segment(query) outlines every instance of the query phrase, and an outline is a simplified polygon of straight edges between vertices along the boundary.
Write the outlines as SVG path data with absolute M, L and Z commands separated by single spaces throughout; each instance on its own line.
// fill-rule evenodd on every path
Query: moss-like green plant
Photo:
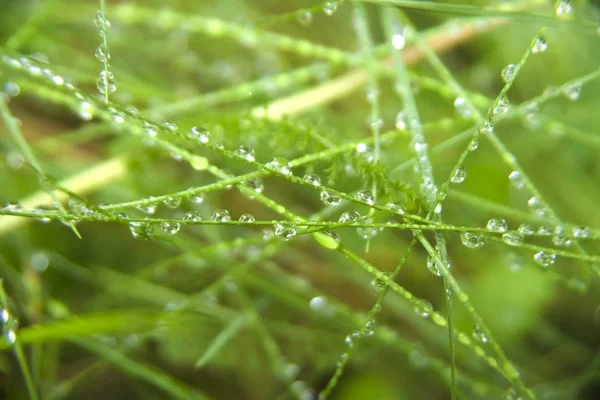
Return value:
M 600 56 L 596 8 L 588 2 L 526 0 L 508 3 L 449 3 L 395 0 L 161 2 L 34 0 L 3 3 L 0 60 L 3 167 L 0 171 L 0 320 L 3 375 L 0 397 L 38 399 L 94 398 L 261 399 L 429 399 L 589 399 L 600 394 L 598 368 L 600 242 L 600 142 L 597 100 Z

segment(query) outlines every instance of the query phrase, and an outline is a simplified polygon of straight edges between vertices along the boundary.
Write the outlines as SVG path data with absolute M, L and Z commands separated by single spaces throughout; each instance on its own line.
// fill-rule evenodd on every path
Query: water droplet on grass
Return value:
M 512 171 L 509 175 L 509 180 L 512 185 L 517 189 L 523 189 L 525 185 L 525 182 L 521 175 L 518 171 Z
M 556 9 L 556 14 L 558 17 L 565 18 L 569 16 L 572 12 L 572 5 L 570 1 L 571 0 L 562 0 Z
M 303 179 L 306 182 L 313 186 L 317 187 L 321 185 L 321 181 L 319 176 L 315 174 L 306 174 Z
M 385 273 L 385 274 L 387 278 L 375 278 L 371 281 L 371 285 L 377 292 L 381 292 L 387 287 L 389 279 L 390 274 L 389 273 Z
M 320 198 L 323 203 L 327 205 L 338 205 L 341 201 L 341 197 L 340 197 L 325 190 L 322 190 L 320 194 Z
M 570 100 L 573 101 L 577 101 L 580 97 L 581 89 L 581 85 L 580 83 L 576 83 L 565 88 L 563 92 L 566 97 Z
M 230 215 L 228 211 L 224 209 L 216 209 L 211 216 L 211 220 L 217 222 L 229 222 L 231 219 Z
M 548 46 L 547 42 L 543 36 L 538 36 L 535 41 L 532 47 L 532 53 L 535 54 L 541 53 L 545 51 L 547 51 L 546 50 Z
M 534 255 L 534 261 L 541 266 L 545 268 L 549 267 L 555 263 L 556 259 L 556 254 L 550 252 L 544 251 L 540 251 Z
M 482 343 L 487 343 L 488 341 L 488 337 L 480 326 L 476 324 L 474 327 L 472 335 L 474 339 Z
M 465 170 L 461 167 L 457 169 L 456 170 L 451 178 L 451 182 L 454 183 L 462 183 L 466 178 L 467 174 Z
M 279 223 L 274 225 L 274 232 L 276 236 L 280 238 L 285 240 L 289 240 L 295 236 L 296 234 L 296 230 L 293 226 L 289 225 L 279 224 Z
M 526 224 L 521 224 L 518 228 L 518 232 L 524 235 L 532 235 L 536 232 L 534 227 L 530 225 Z
M 324 13 L 328 16 L 329 16 L 333 15 L 336 11 L 338 6 L 336 1 L 328 1 L 324 3 L 323 9 Z
M 255 218 L 252 214 L 248 213 L 243 213 L 245 214 L 240 215 L 239 220 L 240 222 L 244 222 L 249 223 L 255 222 Z
M 310 25 L 313 19 L 313 15 L 311 11 L 309 10 L 299 10 L 297 13 L 296 18 L 298 23 L 302 26 L 306 26 Z
M 353 211 L 344 212 L 340 217 L 338 221 L 338 222 L 343 223 L 353 222 L 357 221 L 361 218 L 360 214 L 356 211 L 352 210 Z
M 462 118 L 466 119 L 470 119 L 473 115 L 473 113 L 466 99 L 462 97 L 457 97 L 454 102 L 454 106 L 457 112 Z
M 112 73 L 108 71 L 104 70 L 99 73 L 96 83 L 97 89 L 101 94 L 105 94 L 106 92 L 110 93 L 114 93 L 117 89 L 116 79 Z
M 266 167 L 270 170 L 281 173 L 281 174 L 285 175 L 289 175 L 292 173 L 291 168 L 291 164 L 287 159 L 280 157 L 276 157 L 270 161 L 266 164 Z
M 355 196 L 356 199 L 369 205 L 374 205 L 375 201 L 375 196 L 368 190 L 363 190 L 358 192 Z
M 179 207 L 181 203 L 181 198 L 179 197 L 168 197 L 168 198 L 164 200 L 163 204 L 169 208 L 174 209 Z
M 507 233 L 503 234 L 502 239 L 506 244 L 513 246 L 520 246 L 524 243 L 524 238 L 522 234 L 518 233 Z
M 488 222 L 486 226 L 487 229 L 492 231 L 499 232 L 505 232 L 508 228 L 506 221 L 503 219 L 493 218 L 488 221 Z
M 252 189 L 258 193 L 262 193 L 264 189 L 264 185 L 263 181 L 259 178 L 251 178 L 245 181 L 245 185 Z
M 189 132 L 189 136 L 193 139 L 200 143 L 207 144 L 210 140 L 210 135 L 209 131 L 203 128 L 199 127 L 192 127 Z
M 460 236 L 461 237 L 461 241 L 463 245 L 469 248 L 474 248 L 472 249 L 481 248 L 485 243 L 485 237 L 480 235 L 473 234 L 469 232 L 462 232 Z
M 508 64 L 501 72 L 501 76 L 504 82 L 509 82 L 512 78 L 517 70 L 517 66 L 514 64 Z
M 572 228 L 572 233 L 573 237 L 580 238 L 588 238 L 590 234 L 590 228 L 588 227 L 581 226 L 577 226 Z
M 240 146 L 235 152 L 236 155 L 246 160 L 251 162 L 255 161 L 255 159 L 254 150 L 245 146 Z
M 414 310 L 416 314 L 424 318 L 426 318 L 430 316 L 433 312 L 433 306 L 428 302 L 424 300 L 416 299 L 415 298 Z
M 129 227 L 132 235 L 135 239 L 143 241 L 148 240 L 152 237 L 154 228 L 152 223 L 146 222 L 137 221 L 133 221 L 129 223 Z
M 496 115 L 504 114 L 510 110 L 510 104 L 508 99 L 505 95 L 498 100 L 498 101 L 496 105 L 493 109 L 493 114 Z
M 201 214 L 197 211 L 188 211 L 190 212 L 186 212 L 182 218 L 183 221 L 188 222 L 198 222 L 202 220 Z
M 400 111 L 397 115 L 396 117 L 396 121 L 395 125 L 398 130 L 402 130 L 402 131 L 406 130 L 407 126 L 405 113 L 404 111 Z
M 427 268 L 431 273 L 437 276 L 441 276 L 441 273 L 438 268 L 436 259 L 430 255 L 427 258 L 427 263 L 426 261 Z
M 174 222 L 166 222 L 166 221 L 161 224 L 161 228 L 163 232 L 167 234 L 172 235 L 176 234 L 180 229 L 180 223 Z

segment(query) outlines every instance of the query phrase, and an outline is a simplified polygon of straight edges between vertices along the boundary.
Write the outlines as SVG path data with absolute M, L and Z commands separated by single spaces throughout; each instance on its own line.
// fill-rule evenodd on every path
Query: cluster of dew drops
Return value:
M 0 341 L 7 345 L 11 346 L 15 344 L 17 338 L 16 336 L 16 332 L 18 328 L 18 320 L 12 316 L 6 308 L 0 308 L 0 322 L 1 336 Z
M 303 26 L 307 26 L 311 24 L 313 20 L 313 12 L 308 9 L 302 9 L 296 12 L 296 18 L 299 25 Z M 328 1 L 324 2 L 321 8 L 324 14 L 328 16 L 332 16 L 337 10 L 338 6 L 341 1 Z
M 113 73 L 109 71 L 111 55 L 105 43 L 107 41 L 106 34 L 107 36 L 107 31 L 111 26 L 110 21 L 104 17 L 102 12 L 99 9 L 94 20 L 94 24 L 98 29 L 99 34 L 101 38 L 101 42 L 95 52 L 95 57 L 102 65 L 102 69 L 100 72 L 96 82 L 96 86 L 99 93 L 103 95 L 116 92 L 117 88 L 116 80 Z

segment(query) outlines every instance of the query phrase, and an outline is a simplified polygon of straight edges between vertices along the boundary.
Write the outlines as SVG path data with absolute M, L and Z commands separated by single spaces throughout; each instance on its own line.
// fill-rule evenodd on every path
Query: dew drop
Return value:
M 211 220 L 215 222 L 229 222 L 231 219 L 230 215 L 228 211 L 224 209 L 216 209 L 211 216 Z
M 488 338 L 487 336 L 481 327 L 477 324 L 474 327 L 472 334 L 473 338 L 478 341 L 482 343 L 486 343 L 488 342 Z
M 5 333 L 3 335 L 4 341 L 9 345 L 14 345 L 16 341 L 16 334 L 14 330 L 12 329 L 7 329 Z
M 143 132 L 147 135 L 151 137 L 153 137 L 157 136 L 158 132 L 158 127 L 150 122 L 144 121 L 143 124 Z
M 572 12 L 572 5 L 570 1 L 571 0 L 562 0 L 556 9 L 556 15 L 559 17 L 564 17 L 562 18 L 569 16 Z
M 362 334 L 365 336 L 373 336 L 375 332 L 375 322 L 374 320 L 370 320 L 368 321 L 367 321 L 362 331 Z
M 405 214 L 406 210 L 405 206 L 401 203 L 396 201 L 390 201 L 385 206 L 388 210 L 397 214 Z
M 343 223 L 353 222 L 358 221 L 361 217 L 360 213 L 356 211 L 352 210 L 353 211 L 344 212 L 340 217 L 338 221 L 338 222 Z
M 296 234 L 296 230 L 293 226 L 278 223 L 274 225 L 274 230 L 275 236 L 285 240 L 289 240 L 295 236 Z
M 91 103 L 90 103 L 86 101 L 81 101 L 78 105 L 77 113 L 79 117 L 83 120 L 88 121 L 92 119 L 93 117 L 94 109 Z
M 477 235 L 469 232 L 462 232 L 460 236 L 461 237 L 461 241 L 463 245 L 469 248 L 474 248 L 472 249 L 481 248 L 485 243 L 485 237 L 481 235 Z
M 5 309 L 4 308 L 0 308 L 0 324 L 5 324 L 9 321 L 10 317 L 10 316 L 9 312 Z
M 180 223 L 176 222 L 166 222 L 166 221 L 161 224 L 161 228 L 164 233 L 171 235 L 175 235 L 180 229 Z
M 504 233 L 502 237 L 503 242 L 509 245 L 514 246 L 520 246 L 524 243 L 524 238 L 522 234 L 518 233 Z
M 433 274 L 439 277 L 440 275 L 441 277 L 441 273 L 439 270 L 437 264 L 437 260 L 436 262 L 435 258 L 430 255 L 429 255 L 427 259 L 427 264 L 426 262 L 427 268 L 427 269 Z
M 540 226 L 538 229 L 537 234 L 543 236 L 548 236 L 552 234 L 552 230 L 549 227 L 545 226 Z
M 105 47 L 104 44 L 100 44 L 97 49 L 96 48 L 95 55 L 96 59 L 102 63 L 106 62 L 106 61 L 110 60 L 110 53 L 107 52 Z
M 488 222 L 486 226 L 487 229 L 496 232 L 505 232 L 508 228 L 506 221 L 503 219 L 493 218 L 488 221 Z
M 360 337 L 360 333 L 357 331 L 353 331 L 353 332 L 347 335 L 345 339 L 345 343 L 350 347 L 352 347 L 353 346 L 355 341 Z
M 200 193 L 199 194 L 195 194 L 190 197 L 190 199 L 193 203 L 198 204 L 200 204 L 204 202 L 204 195 Z
M 330 16 L 334 14 L 336 12 L 337 8 L 337 2 L 333 1 L 328 1 L 324 3 L 323 9 L 324 13 L 328 16 Z
M 517 189 L 523 189 L 525 186 L 525 181 L 522 177 L 520 173 L 517 171 L 512 171 L 509 175 L 509 180 L 512 185 Z
M 581 226 L 577 226 L 572 228 L 572 236 L 578 238 L 588 238 L 590 235 L 590 228 L 588 227 Z
M 312 298 L 309 303 L 309 307 L 314 311 L 323 311 L 327 306 L 327 301 L 325 297 L 323 296 L 319 296 Z
M 383 292 L 387 286 L 390 279 L 390 274 L 388 273 L 383 274 L 387 277 L 383 278 L 383 277 L 379 278 L 374 278 L 371 282 L 371 286 L 378 292 Z
M 396 50 L 400 50 L 404 48 L 406 43 L 406 40 L 404 36 L 401 32 L 397 32 L 392 35 L 392 45 Z
M 470 119 L 473 115 L 473 113 L 466 99 L 462 97 L 457 97 L 454 102 L 454 106 L 458 114 L 464 119 Z
M 144 205 L 140 205 L 136 206 L 136 209 L 145 214 L 152 215 L 156 212 L 156 204 L 142 204 Z M 155 198 L 151 197 L 147 200 L 153 201 L 154 199 Z
M 534 255 L 534 261 L 541 266 L 545 268 L 549 267 L 555 263 L 556 259 L 556 254 L 550 252 L 544 251 L 540 251 Z
M 563 92 L 566 97 L 570 100 L 573 101 L 577 101 L 580 97 L 581 89 L 581 85 L 580 83 L 576 83 L 565 88 Z
M 478 148 L 479 144 L 479 142 L 478 140 L 474 138 L 474 140 L 473 138 L 469 144 L 469 149 L 470 151 L 474 151 Z
M 250 178 L 244 182 L 246 186 L 247 186 L 252 189 L 258 193 L 262 193 L 264 189 L 264 184 L 261 178 Z
M 555 227 L 553 234 L 552 241 L 555 246 L 562 246 L 566 247 L 571 245 L 572 243 L 571 239 L 565 237 L 566 233 L 563 227 L 559 225 Z
M 547 51 L 546 50 L 548 46 L 547 42 L 543 36 L 538 36 L 535 41 L 532 47 L 532 53 L 535 54 L 541 53 L 545 51 Z
M 424 300 L 416 299 L 414 301 L 414 310 L 416 314 L 424 318 L 426 318 L 430 316 L 433 312 L 433 306 L 428 302 Z
M 255 161 L 255 159 L 254 150 L 249 148 L 245 146 L 240 146 L 235 152 L 236 155 L 246 160 L 251 162 Z
M 383 228 L 377 227 L 359 227 L 358 229 L 357 227 L 357 232 L 360 237 L 365 240 L 368 240 L 376 236 L 382 229 Z
M 498 100 L 498 101 L 496 105 L 493 109 L 493 114 L 496 115 L 504 114 L 510 110 L 510 104 L 508 99 L 505 95 Z
M 530 225 L 526 224 L 521 224 L 518 228 L 518 232 L 522 234 L 523 235 L 532 235 L 536 232 L 535 229 L 535 228 Z
M 375 203 L 375 196 L 368 190 L 363 190 L 358 192 L 355 196 L 355 198 L 359 201 L 360 201 L 369 205 L 374 205 Z
M 313 15 L 311 11 L 309 10 L 299 10 L 296 16 L 297 22 L 302 26 L 306 26 L 310 25 L 313 19 Z
M 338 205 L 341 201 L 341 197 L 340 197 L 336 195 L 332 194 L 325 190 L 322 190 L 320 194 L 320 198 L 323 203 L 327 205 Z
M 398 130 L 400 130 L 405 131 L 407 127 L 405 112 L 404 111 L 400 111 L 397 115 L 396 117 L 396 121 L 395 125 Z
M 202 218 L 199 212 L 197 211 L 191 211 L 187 212 L 183 215 L 182 220 L 185 222 L 198 222 L 202 220 Z
M 317 187 L 321 185 L 321 181 L 319 176 L 315 174 L 306 174 L 303 179 L 304 181 L 313 186 Z
M 462 183 L 466 178 L 467 174 L 465 170 L 461 167 L 457 169 L 456 169 L 451 179 L 451 182 L 454 183 Z
M 240 215 L 239 220 L 240 222 L 244 222 L 249 223 L 255 222 L 255 218 L 252 214 L 248 213 L 243 213 L 245 214 Z
M 291 168 L 291 164 L 287 159 L 280 157 L 276 157 L 270 161 L 266 164 L 266 167 L 270 170 L 281 173 L 281 174 L 285 175 L 289 175 L 292 173 Z
M 129 223 L 129 227 L 132 235 L 135 239 L 143 241 L 148 240 L 153 237 L 153 230 L 154 228 L 152 224 L 148 222 L 133 221 Z
M 97 89 L 101 94 L 105 94 L 106 92 L 110 93 L 114 93 L 117 89 L 116 79 L 112 73 L 106 70 L 102 70 L 99 75 L 96 82 Z
M 200 143 L 207 144 L 210 140 L 210 135 L 209 131 L 204 128 L 200 127 L 192 127 L 189 132 L 189 136 L 196 141 Z
M 480 133 L 485 134 L 489 134 L 493 132 L 494 130 L 494 124 L 492 120 L 489 119 L 485 121 L 481 129 L 480 128 Z
M 180 206 L 181 202 L 181 198 L 179 197 L 169 197 L 163 201 L 163 204 L 169 208 L 174 209 L 178 208 Z
M 509 64 L 505 67 L 504 67 L 501 73 L 502 80 L 506 83 L 507 83 L 512 79 L 514 75 L 517 70 L 517 66 L 514 64 Z
M 534 196 L 529 199 L 527 203 L 530 210 L 533 214 L 542 217 L 546 215 L 546 209 L 542 203 L 538 198 Z

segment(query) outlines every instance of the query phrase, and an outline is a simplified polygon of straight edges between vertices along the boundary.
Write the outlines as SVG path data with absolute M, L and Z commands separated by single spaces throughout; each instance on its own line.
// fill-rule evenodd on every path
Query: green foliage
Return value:
M 50 0 L 3 3 L 0 57 L 0 114 L 3 119 L 0 227 L 2 398 L 346 399 L 363 398 L 543 399 L 592 398 L 600 393 L 598 370 L 600 239 L 600 175 L 597 100 L 600 57 L 596 7 L 585 1 L 482 3 L 467 4 L 396 0 L 334 1 L 213 1 L 139 2 Z

